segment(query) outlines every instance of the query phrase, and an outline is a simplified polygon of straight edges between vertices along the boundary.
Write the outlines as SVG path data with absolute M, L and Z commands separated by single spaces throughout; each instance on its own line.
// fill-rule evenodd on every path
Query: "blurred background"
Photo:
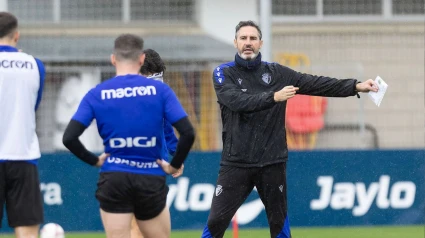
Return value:
M 277 62 L 302 72 L 339 78 L 374 79 L 379 75 L 388 83 L 389 89 L 380 107 L 376 107 L 365 93 L 362 98 L 332 99 L 298 97 L 289 105 L 287 123 L 290 149 L 402 148 L 420 148 L 424 147 L 424 0 L 271 0 L 260 1 L 252 0 L 197 0 L 39 0 L 35 1 L 19 0 L 0 0 L 0 7 L 15 14 L 19 18 L 22 37 L 18 46 L 24 51 L 39 57 L 47 66 L 45 93 L 38 115 L 38 133 L 43 152 L 51 152 L 63 149 L 60 136 L 82 97 L 91 87 L 115 74 L 109 60 L 114 40 L 120 33 L 134 33 L 143 37 L 146 48 L 156 49 L 166 62 L 168 68 L 165 79 L 176 92 L 197 129 L 198 135 L 194 149 L 201 151 L 218 151 L 222 147 L 220 133 L 221 127 L 218 106 L 212 84 L 212 69 L 223 62 L 232 61 L 236 52 L 233 47 L 234 29 L 239 20 L 255 20 L 263 29 L 265 46 L 262 51 L 266 60 Z M 92 150 L 102 151 L 103 147 L 94 130 L 85 133 L 85 141 Z
M 233 60 L 236 52 L 233 46 L 234 28 L 240 20 L 253 20 L 261 25 L 263 33 L 263 60 L 277 62 L 301 72 L 338 78 L 375 79 L 378 75 L 390 85 L 379 108 L 363 93 L 360 98 L 354 97 L 340 99 L 298 96 L 288 102 L 287 115 L 288 146 L 293 152 L 288 169 L 289 200 L 296 226 L 424 224 L 425 194 L 424 75 L 424 23 L 425 19 L 424 0 L 198 0 L 0 0 L 0 10 L 11 12 L 19 18 L 21 37 L 18 48 L 39 58 L 45 63 L 47 72 L 43 99 L 37 114 L 37 129 L 43 154 L 52 161 L 70 157 L 64 150 L 61 140 L 64 129 L 85 93 L 100 82 L 114 76 L 114 70 L 109 61 L 114 39 L 121 33 L 134 33 L 144 38 L 146 48 L 156 49 L 166 62 L 167 70 L 165 80 L 177 94 L 197 131 L 197 137 L 190 160 L 206 164 L 188 165 L 186 180 L 171 181 L 173 188 L 187 194 L 169 199 L 174 227 L 184 229 L 201 229 L 208 215 L 209 203 L 213 193 L 217 170 L 210 171 L 200 166 L 218 169 L 221 147 L 221 117 L 212 83 L 212 71 L 219 64 Z M 66 230 L 82 230 L 101 229 L 99 218 L 85 213 L 88 206 L 80 208 L 76 200 L 91 201 L 93 208 L 87 210 L 97 212 L 93 194 L 96 177 L 90 187 L 84 190 L 84 179 L 66 183 L 66 176 L 80 176 L 73 169 L 74 160 L 55 165 L 41 162 L 41 176 L 49 198 L 60 195 L 60 202 L 47 204 L 47 221 L 60 222 L 63 216 Z M 342 208 L 326 207 L 316 209 L 309 203 L 320 196 L 319 179 L 330 175 L 336 181 L 379 185 L 383 196 L 395 204 L 390 208 L 373 203 L 368 213 L 358 216 L 351 214 L 350 206 Z M 94 123 L 82 136 L 83 143 L 93 151 L 101 152 L 103 147 Z M 206 203 L 206 209 L 179 209 L 174 202 L 195 202 Z M 267 227 L 265 212 L 260 218 L 239 223 L 256 227 Z M 415 188 L 412 202 L 407 194 L 412 194 L 409 186 L 395 186 L 397 182 L 413 181 Z M 94 220 L 70 224 L 64 220 L 76 216 Z M 47 188 L 50 183 L 60 184 L 59 191 Z M 195 183 L 206 190 L 191 193 Z M 66 171 L 66 175 L 53 175 L 55 170 Z M 88 168 L 78 163 L 80 172 Z M 351 208 L 360 202 L 356 196 Z M 398 237 L 418 237 L 404 234 Z M 355 237 L 342 234 L 338 237 Z

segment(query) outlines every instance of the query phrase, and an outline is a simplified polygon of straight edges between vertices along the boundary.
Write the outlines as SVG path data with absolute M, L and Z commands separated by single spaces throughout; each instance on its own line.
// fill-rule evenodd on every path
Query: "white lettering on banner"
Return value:
M 63 201 L 61 195 L 61 186 L 57 183 L 51 182 L 53 183 L 40 183 L 40 189 L 43 194 L 44 203 L 47 205 L 62 205 Z
M 387 209 L 390 207 L 394 209 L 403 209 L 410 208 L 413 204 L 415 200 L 416 190 L 416 185 L 410 181 L 400 181 L 393 184 L 390 191 L 390 176 L 386 175 L 382 175 L 379 180 L 379 182 L 374 182 L 369 185 L 368 189 L 364 183 L 359 182 L 355 183 L 346 182 L 334 183 L 334 178 L 331 176 L 319 176 L 317 180 L 317 185 L 321 188 L 319 198 L 311 201 L 309 206 L 313 210 L 322 210 L 328 207 L 335 210 L 346 209 L 352 209 L 353 216 L 363 216 L 368 212 L 376 197 L 376 204 L 379 209 Z M 357 199 L 357 205 L 355 202 Z
M 199 212 L 208 211 L 211 207 L 211 202 L 215 192 L 215 187 L 213 184 L 205 183 L 201 183 L 195 184 L 189 188 L 190 182 L 189 178 L 185 177 L 182 177 L 178 179 L 176 184 L 169 185 L 169 191 L 167 197 L 167 206 L 170 207 L 173 205 L 176 210 L 180 212 L 185 212 L 189 211 Z M 264 206 L 260 198 L 259 198 L 252 201 L 244 203 L 238 210 L 237 213 L 239 214 L 237 220 L 238 224 L 244 225 L 249 223 L 255 219 L 264 210 Z
M 150 137 L 152 138 L 144 137 L 137 137 L 131 138 L 133 137 L 128 137 L 126 138 L 112 138 L 109 140 L 109 144 L 111 148 L 126 148 L 124 147 L 130 148 L 134 147 L 145 148 L 155 147 L 156 145 L 156 137 Z
M 137 87 L 130 87 L 113 89 L 109 89 L 101 90 L 101 96 L 102 100 L 108 99 L 136 97 L 137 96 L 145 96 L 156 95 L 156 88 L 153 86 L 141 86 Z
M 201 211 L 210 209 L 211 205 L 211 200 L 204 199 L 207 198 L 212 198 L 214 193 L 214 186 L 211 184 L 206 184 L 200 183 L 202 184 L 197 184 L 193 185 L 190 191 L 189 198 L 189 202 L 191 210 L 196 211 Z M 210 188 L 212 187 L 213 189 Z
M 132 167 L 141 168 L 145 168 L 143 169 L 150 168 L 157 168 L 160 166 L 155 162 L 143 162 L 126 159 L 124 159 L 116 157 L 108 157 L 106 161 L 107 163 L 111 163 L 127 165 Z
M 398 182 L 393 185 L 391 189 L 390 198 L 390 203 L 392 208 L 397 209 L 405 209 L 410 207 L 413 205 L 415 198 L 416 186 L 413 182 L 409 181 L 404 181 L 406 182 Z M 404 193 L 404 197 L 402 197 L 403 195 Z

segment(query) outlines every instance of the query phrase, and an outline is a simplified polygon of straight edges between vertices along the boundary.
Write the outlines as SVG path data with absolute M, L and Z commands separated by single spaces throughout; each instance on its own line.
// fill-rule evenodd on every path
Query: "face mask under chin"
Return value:
M 159 81 L 163 82 L 163 72 L 159 72 L 161 73 L 155 73 L 147 76 L 147 78 L 153 79 Z

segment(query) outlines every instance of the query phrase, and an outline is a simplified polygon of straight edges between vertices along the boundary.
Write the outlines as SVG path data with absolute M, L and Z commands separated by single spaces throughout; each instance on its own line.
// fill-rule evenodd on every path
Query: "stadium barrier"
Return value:
M 393 225 L 424 224 L 425 194 L 425 162 L 423 150 L 370 150 L 366 151 L 327 151 L 291 152 L 288 164 L 288 186 L 289 214 L 291 226 L 341 226 L 364 225 Z M 63 226 L 66 231 L 90 231 L 103 230 L 99 214 L 98 204 L 94 197 L 99 169 L 88 166 L 68 153 L 43 154 L 39 163 L 41 182 L 40 187 L 44 196 L 45 208 L 45 222 L 54 222 Z M 193 152 L 188 159 L 183 176 L 177 179 L 168 178 L 170 190 L 167 203 L 170 207 L 173 229 L 202 229 L 205 225 L 210 207 L 211 200 L 215 193 L 215 182 L 218 174 L 220 154 L 216 152 Z M 237 220 L 240 227 L 267 227 L 265 211 L 255 189 L 238 211 Z M 5 218 L 1 232 L 9 232 Z

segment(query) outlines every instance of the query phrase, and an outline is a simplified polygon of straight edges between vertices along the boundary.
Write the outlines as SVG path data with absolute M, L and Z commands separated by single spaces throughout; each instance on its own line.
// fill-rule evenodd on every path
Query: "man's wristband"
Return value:
M 362 82 L 358 80 L 354 80 L 356 81 L 354 85 L 354 92 L 356 92 L 357 97 L 360 98 L 360 96 L 358 92 L 360 91 L 358 91 L 356 86 L 358 86 L 356 85 Z

